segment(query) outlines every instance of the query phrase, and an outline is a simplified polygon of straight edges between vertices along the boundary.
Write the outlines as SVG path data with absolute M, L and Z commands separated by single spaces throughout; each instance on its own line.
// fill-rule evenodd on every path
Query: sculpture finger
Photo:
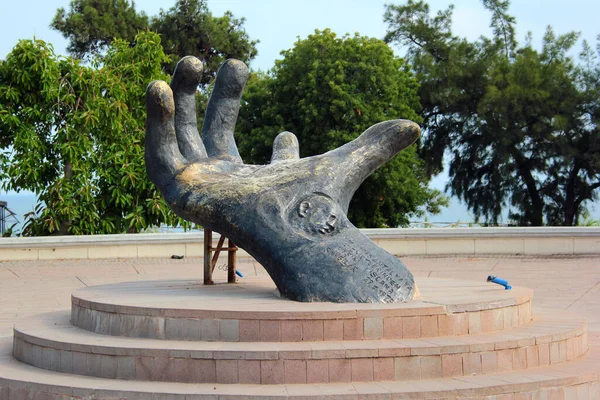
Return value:
M 192 56 L 188 56 L 181 59 L 176 66 L 175 71 L 170 84 L 174 96 L 175 110 L 175 126 L 178 143 L 181 154 L 190 162 L 197 161 L 202 158 L 206 158 L 207 154 L 199 134 L 197 126 L 196 105 L 196 92 L 202 76 L 203 70 L 202 62 L 197 58 Z
M 185 167 L 185 161 L 179 150 L 175 129 L 174 118 L 175 106 L 171 89 L 167 83 L 162 81 L 153 81 L 148 87 L 146 93 L 146 106 L 147 110 L 145 148 L 145 157 L 147 173 L 151 180 L 160 187 L 170 181 L 177 171 Z
M 279 134 L 275 139 L 273 143 L 273 150 L 271 159 L 271 163 L 273 163 L 284 160 L 299 159 L 299 145 L 297 137 L 293 133 L 285 131 Z
M 202 131 L 202 137 L 208 156 L 238 163 L 242 163 L 234 138 L 234 130 L 240 106 L 240 101 L 243 89 L 248 78 L 248 68 L 244 63 L 238 60 L 230 59 L 225 62 L 218 71 L 214 89 L 209 101 Z
M 393 120 L 379 123 L 370 127 L 355 140 L 325 155 L 329 158 L 333 157 L 342 180 L 338 185 L 341 191 L 340 199 L 345 207 L 362 182 L 380 166 L 387 162 L 399 152 L 414 143 L 420 135 L 420 127 L 415 123 L 408 120 Z

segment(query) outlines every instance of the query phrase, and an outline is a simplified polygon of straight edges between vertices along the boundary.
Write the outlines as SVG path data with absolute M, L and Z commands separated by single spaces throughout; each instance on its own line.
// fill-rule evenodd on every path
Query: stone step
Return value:
M 201 282 L 184 280 L 119 283 L 79 289 L 72 294 L 72 323 L 80 328 L 107 335 L 177 340 L 276 342 L 416 338 L 439 336 L 459 336 L 505 330 L 528 323 L 531 319 L 531 289 L 515 287 L 508 291 L 495 284 L 436 278 L 422 278 L 417 280 L 421 294 L 420 298 L 403 304 L 309 303 L 294 302 L 276 297 L 274 283 L 267 277 L 249 277 L 239 283 L 204 286 Z
M 566 316 L 539 316 L 531 323 L 508 331 L 459 337 L 437 337 L 418 339 L 294 342 L 212 342 L 145 339 L 100 335 L 69 325 L 69 312 L 55 312 L 16 323 L 14 334 L 14 354 L 17 359 L 37 367 L 67 373 L 75 373 L 91 376 L 132 380 L 152 380 L 169 382 L 281 384 L 288 383 L 328 383 L 358 381 L 386 381 L 465 376 L 509 370 L 520 370 L 570 361 L 580 357 L 588 349 L 585 320 Z
M 249 385 L 245 384 L 201 384 L 131 381 L 89 377 L 62 373 L 36 368 L 18 361 L 10 356 L 11 347 L 10 338 L 0 339 L 0 399 L 16 400 L 36 398 L 48 400 L 87 399 L 118 399 L 139 400 L 144 399 L 167 400 L 232 399 L 308 399 L 313 398 L 352 399 L 478 399 L 489 400 L 520 399 L 595 400 L 600 398 L 600 344 L 597 336 L 592 339 L 594 347 L 584 356 L 574 361 L 522 371 L 501 372 L 492 374 L 433 379 L 422 381 L 382 382 L 365 382 L 326 384 Z

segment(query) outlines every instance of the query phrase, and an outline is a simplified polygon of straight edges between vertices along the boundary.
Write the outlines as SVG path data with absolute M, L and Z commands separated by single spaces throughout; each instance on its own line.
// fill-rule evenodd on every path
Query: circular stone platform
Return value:
M 400 304 L 302 303 L 278 298 L 273 282 L 267 277 L 245 278 L 236 284 L 221 284 L 206 286 L 197 281 L 182 280 L 134 282 L 98 286 L 80 289 L 72 294 L 71 324 L 92 332 L 111 335 L 159 339 L 248 342 L 278 342 L 391 339 L 465 335 L 507 330 L 530 322 L 532 290 L 525 288 L 514 288 L 508 291 L 499 286 L 488 283 L 435 278 L 424 278 L 416 280 L 421 294 L 419 299 Z
M 356 304 L 298 303 L 276 297 L 269 278 L 251 278 L 235 285 L 204 286 L 194 281 L 162 281 L 127 283 L 87 288 L 74 292 L 72 314 L 60 311 L 22 321 L 15 326 L 11 357 L 7 341 L 0 341 L 0 398 L 41 398 L 55 400 L 77 399 L 152 398 L 186 399 L 200 397 L 299 399 L 334 397 L 357 399 L 368 397 L 482 399 L 515 398 L 598 398 L 598 352 L 589 351 L 585 321 L 560 315 L 530 317 L 531 290 L 519 287 L 507 292 L 494 284 L 430 278 L 419 279 L 422 298 L 403 304 Z

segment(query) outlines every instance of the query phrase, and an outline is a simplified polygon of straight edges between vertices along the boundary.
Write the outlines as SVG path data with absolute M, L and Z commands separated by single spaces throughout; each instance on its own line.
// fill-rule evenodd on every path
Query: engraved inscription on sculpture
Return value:
M 394 298 L 391 294 L 403 285 L 403 278 L 399 275 L 395 273 L 393 267 L 382 262 L 382 261 L 367 254 L 362 254 L 358 251 L 356 246 L 353 246 L 352 240 L 349 240 L 347 244 L 342 247 L 332 248 L 327 248 L 327 251 L 334 255 L 344 270 L 350 273 L 357 273 L 358 267 L 355 260 L 363 259 L 363 268 L 368 272 L 363 275 L 363 281 L 386 302 L 395 302 Z
M 385 299 L 389 302 L 393 302 L 394 298 L 389 294 L 401 286 L 402 278 L 392 272 L 388 265 L 382 264 L 374 264 L 370 266 L 370 270 L 368 274 L 365 278 L 365 283 L 374 290 Z
M 298 140 L 292 132 L 282 132 L 275 138 L 270 165 L 260 166 L 244 164 L 237 149 L 233 134 L 240 105 L 240 100 L 248 75 L 247 66 L 238 60 L 227 60 L 219 70 L 200 134 L 197 125 L 195 96 L 203 71 L 202 62 L 194 57 L 185 57 L 177 65 L 170 85 L 161 81 L 150 82 L 146 95 L 147 112 L 145 158 L 148 175 L 176 214 L 218 232 L 230 238 L 263 265 L 285 298 L 301 301 L 364 302 L 398 302 L 412 299 L 415 279 L 400 260 L 381 249 L 360 232 L 347 218 L 348 205 L 356 189 L 372 172 L 416 140 L 421 131 L 412 121 L 400 120 L 385 121 L 372 126 L 354 140 L 322 155 L 300 158 Z

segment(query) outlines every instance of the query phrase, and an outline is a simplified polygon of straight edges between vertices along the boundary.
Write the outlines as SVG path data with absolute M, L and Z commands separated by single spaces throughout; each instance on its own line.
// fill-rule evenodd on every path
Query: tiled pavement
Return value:
M 79 287 L 126 281 L 165 279 L 202 279 L 202 258 L 188 258 L 180 260 L 150 258 L 145 259 L 91 260 L 35 261 L 0 261 L 0 336 L 11 335 L 13 322 L 30 315 L 70 308 L 70 293 Z M 556 257 L 518 257 L 496 256 L 458 257 L 447 256 L 443 257 L 401 257 L 417 278 L 430 276 L 484 281 L 488 275 L 495 275 L 507 280 L 513 286 L 525 286 L 534 289 L 533 312 L 547 312 L 566 311 L 585 317 L 589 323 L 589 330 L 592 335 L 600 335 L 600 256 Z M 238 259 L 238 269 L 247 275 L 264 274 L 264 270 L 255 262 L 247 259 Z M 225 279 L 225 271 L 217 270 L 216 279 Z

